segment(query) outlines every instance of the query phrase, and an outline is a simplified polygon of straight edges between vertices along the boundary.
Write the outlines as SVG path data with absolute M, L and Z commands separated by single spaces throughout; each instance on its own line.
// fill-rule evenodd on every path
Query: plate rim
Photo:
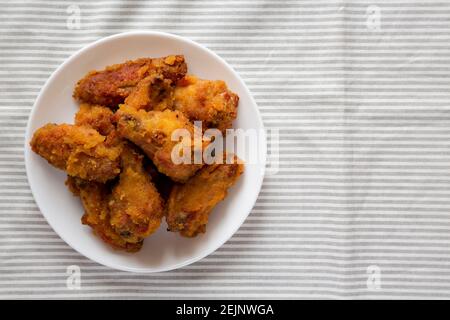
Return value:
M 96 40 L 81 48 L 64 60 L 52 73 L 40 90 L 33 105 L 29 115 L 25 132 L 24 147 L 24 151 L 25 169 L 28 183 L 35 202 L 40 212 L 54 232 L 69 246 L 81 255 L 94 262 L 112 269 L 135 273 L 146 274 L 162 272 L 178 269 L 198 261 L 208 256 L 220 248 L 235 234 L 245 221 L 249 215 L 256 202 L 262 187 L 266 171 L 267 149 L 267 139 L 263 121 L 260 111 L 253 96 L 245 83 L 238 73 L 220 56 L 207 47 L 188 38 L 171 33 L 156 31 L 144 30 L 146 31 L 131 31 L 114 34 Z M 32 136 L 31 126 L 37 113 L 37 107 L 40 103 L 43 93 L 65 66 L 81 54 L 103 43 L 135 35 L 142 36 L 156 36 L 168 38 L 172 40 L 184 42 L 200 49 L 206 51 L 220 61 L 236 78 L 244 89 L 247 95 L 252 102 L 257 116 L 257 121 L 260 128 L 260 137 L 261 141 L 259 145 L 261 155 L 260 174 L 255 184 L 258 186 L 258 190 L 251 201 L 252 205 L 248 213 L 242 216 L 241 221 L 229 232 L 229 236 L 215 246 L 210 250 L 205 250 L 205 252 L 194 256 L 187 260 L 167 267 L 161 267 L 148 269 L 132 267 L 120 264 L 111 264 L 101 257 L 93 256 L 81 249 L 75 244 L 68 240 L 59 232 L 55 228 L 41 208 L 40 202 L 35 196 L 34 188 L 30 180 L 30 158 L 31 149 L 29 143 Z

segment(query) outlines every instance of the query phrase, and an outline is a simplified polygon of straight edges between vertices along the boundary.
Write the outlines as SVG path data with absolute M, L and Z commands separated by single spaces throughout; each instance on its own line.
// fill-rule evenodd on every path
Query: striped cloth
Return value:
M 389 298 L 450 298 L 450 1 L 387 0 L 369 1 L 274 1 L 222 1 L 162 1 L 62 0 L 10 1 L 0 0 L 0 298 Z M 234 237 L 213 254 L 194 264 L 175 271 L 148 275 L 139 275 L 112 270 L 88 260 L 66 245 L 51 229 L 35 204 L 27 182 L 23 157 L 24 132 L 30 111 L 40 89 L 54 70 L 75 51 L 102 37 L 129 30 L 159 30 L 188 37 L 210 48 L 228 61 L 244 79 L 255 97 L 267 128 L 279 128 L 279 171 L 266 177 L 260 196 L 250 216 Z M 71 266 L 80 266 L 81 284 L 79 289 L 67 284 Z

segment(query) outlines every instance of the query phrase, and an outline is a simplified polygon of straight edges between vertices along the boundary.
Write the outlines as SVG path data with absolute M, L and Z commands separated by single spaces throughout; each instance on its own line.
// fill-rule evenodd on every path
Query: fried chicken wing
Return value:
M 92 128 L 96 130 L 102 135 L 107 136 L 116 129 L 112 121 L 113 112 L 108 108 L 103 106 L 97 105 L 92 105 L 85 103 L 80 105 L 79 111 L 75 114 L 75 125 L 80 126 L 86 126 Z
M 109 146 L 105 143 L 105 137 L 101 135 L 95 130 L 91 128 L 66 124 L 57 125 L 55 124 L 48 124 L 36 131 L 30 143 L 32 150 L 48 161 L 52 165 L 67 172 L 71 176 L 78 177 L 83 179 L 92 181 L 105 182 L 115 177 L 120 173 L 119 158 L 122 147 L 121 145 Z
M 89 127 L 96 130 L 102 135 L 106 136 L 105 145 L 107 147 L 113 147 L 120 146 L 124 142 L 122 138 L 118 135 L 115 125 L 112 121 L 114 113 L 108 108 L 103 106 L 86 104 L 81 104 L 79 110 L 75 116 L 75 125 Z
M 143 156 L 130 146 L 126 145 L 123 150 L 121 157 L 122 171 L 117 185 L 113 187 L 112 193 L 108 204 L 111 212 L 111 225 L 118 234 L 129 242 L 138 243 L 144 238 L 157 230 L 160 225 L 164 213 L 163 202 L 151 179 L 149 173 L 145 171 L 143 164 Z
M 127 241 L 116 232 L 110 223 L 110 213 L 108 205 L 110 189 L 106 185 L 96 182 L 92 182 L 69 176 L 66 182 L 67 185 L 74 195 L 79 196 L 82 202 L 85 212 L 81 219 L 82 223 L 91 227 L 96 235 L 100 237 L 103 241 L 115 248 L 125 250 L 131 252 L 135 252 L 140 250 L 143 243 L 142 241 L 133 243 Z
M 232 121 L 236 118 L 239 99 L 238 95 L 230 91 L 227 87 L 224 81 L 218 80 L 214 81 L 210 80 L 203 80 L 191 75 L 182 79 L 178 82 L 174 92 L 174 96 L 173 109 L 183 112 L 191 121 L 202 121 L 203 128 L 216 128 L 222 131 L 232 127 Z
M 203 146 L 194 145 L 194 127 L 183 114 L 177 111 L 166 110 L 164 111 L 153 111 L 147 112 L 143 110 L 137 110 L 127 105 L 122 105 L 115 115 L 119 135 L 129 140 L 141 148 L 148 157 L 152 160 L 158 171 L 168 176 L 175 181 L 184 182 L 203 166 L 200 164 L 194 164 L 194 153 L 201 153 Z M 186 141 L 178 142 L 172 140 L 172 133 L 178 129 L 183 129 L 190 134 L 189 145 L 194 147 L 189 149 L 191 162 L 177 164 L 172 161 L 172 153 L 175 147 L 182 143 L 186 143 Z
M 160 173 L 155 166 L 152 161 L 149 160 L 148 157 L 145 157 L 144 162 L 144 167 L 146 171 L 151 177 L 151 179 L 162 198 L 164 202 L 166 202 L 170 193 L 172 187 L 174 183 L 170 178 L 165 175 Z
M 150 75 L 158 75 L 175 83 L 185 75 L 187 71 L 187 67 L 183 55 L 172 55 L 167 57 L 157 58 L 143 58 L 119 64 L 112 65 L 101 71 L 93 71 L 89 73 L 77 83 L 73 96 L 79 101 L 94 104 L 102 105 L 113 108 L 124 102 L 125 98 L 129 95 L 141 80 Z
M 163 110 L 172 108 L 173 102 L 174 82 L 159 75 L 151 75 L 140 81 L 136 87 L 125 100 L 125 104 L 138 110 L 143 109 L 147 111 L 154 110 L 162 111 Z
M 170 231 L 177 232 L 186 237 L 194 237 L 200 233 L 205 233 L 209 215 L 215 206 L 226 197 L 227 191 L 237 180 L 244 170 L 243 164 L 239 164 L 236 156 L 233 164 L 216 164 L 208 165 L 203 168 L 183 185 L 178 184 L 173 187 L 167 202 L 166 220 Z

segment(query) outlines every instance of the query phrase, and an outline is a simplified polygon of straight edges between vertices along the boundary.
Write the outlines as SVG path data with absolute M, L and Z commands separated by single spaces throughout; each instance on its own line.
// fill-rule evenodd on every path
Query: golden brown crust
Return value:
M 82 79 L 77 84 L 73 94 L 74 98 L 82 102 L 102 105 L 113 108 L 124 102 L 125 98 L 131 93 L 139 81 L 150 75 L 159 75 L 174 82 L 178 81 L 186 74 L 187 66 L 182 55 L 175 55 L 159 58 L 142 58 L 120 64 L 116 64 L 108 67 L 101 71 L 93 71 L 89 73 Z
M 151 177 L 151 179 L 155 186 L 164 202 L 166 202 L 170 193 L 172 187 L 174 183 L 170 178 L 165 175 L 160 173 L 151 161 L 146 157 L 144 159 L 144 166 L 145 170 Z
M 80 126 L 86 126 L 92 128 L 96 130 L 102 135 L 106 136 L 116 129 L 112 121 L 113 112 L 108 108 L 103 106 L 97 105 L 91 105 L 86 103 L 82 103 L 78 111 L 75 116 L 75 125 Z
M 172 160 L 171 154 L 178 142 L 171 140 L 172 133 L 178 129 L 183 129 L 187 130 L 192 138 L 191 143 L 193 147 L 194 127 L 185 116 L 179 112 L 170 110 L 160 111 L 153 111 L 147 112 L 143 110 L 137 110 L 126 105 L 122 105 L 115 115 L 118 133 L 123 137 L 129 140 L 141 148 L 148 157 L 152 160 L 158 171 L 168 176 L 175 181 L 184 182 L 203 166 L 201 164 L 187 163 L 175 164 Z M 194 160 L 192 149 L 191 159 Z
M 108 205 L 109 193 L 109 188 L 103 184 L 95 182 L 91 182 L 77 178 L 74 178 L 69 176 L 66 182 L 66 184 L 73 193 L 81 199 L 85 212 L 81 219 L 82 223 L 91 227 L 96 235 L 114 248 L 124 250 L 131 252 L 135 252 L 140 250 L 143 243 L 142 241 L 133 243 L 127 241 L 114 230 L 110 223 L 110 213 Z
M 75 125 L 63 124 L 48 124 L 36 131 L 30 143 L 32 150 L 44 158 L 52 165 L 67 172 L 69 176 L 65 183 L 73 193 L 81 199 L 85 212 L 82 218 L 82 223 L 90 226 L 96 235 L 114 248 L 134 252 L 139 251 L 143 244 L 143 239 L 157 231 L 165 214 L 170 231 L 177 232 L 186 237 L 193 237 L 205 231 L 209 216 L 214 207 L 227 196 L 227 191 L 237 180 L 244 170 L 243 165 L 238 163 L 202 165 L 203 150 L 209 144 L 198 137 L 194 137 L 195 133 L 202 134 L 191 122 L 202 121 L 203 129 L 216 128 L 223 132 L 230 127 L 236 117 L 239 97 L 227 88 L 225 82 L 199 79 L 194 76 L 186 76 L 187 68 L 183 55 L 172 55 L 160 58 L 143 58 L 109 66 L 100 71 L 91 71 L 77 83 L 73 95 L 81 104 L 75 118 Z M 181 128 L 189 139 L 172 141 L 172 134 Z M 188 157 L 188 163 L 177 163 L 175 157 L 182 154 Z
M 75 125 L 88 127 L 94 129 L 106 137 L 104 145 L 107 147 L 114 147 L 119 146 L 124 143 L 123 139 L 117 133 L 115 125 L 112 120 L 114 113 L 108 108 L 103 106 L 86 104 L 81 104 L 79 110 L 75 116 Z
M 174 96 L 173 109 L 183 112 L 191 121 L 202 121 L 203 128 L 216 128 L 223 132 L 227 129 L 232 127 L 232 121 L 236 118 L 239 99 L 238 95 L 228 89 L 224 81 L 218 80 L 203 80 L 191 75 L 182 79 L 178 82 L 174 92 Z
M 143 109 L 147 111 L 154 110 L 162 111 L 163 110 L 172 108 L 173 102 L 173 94 L 174 88 L 173 83 L 170 79 L 165 79 L 159 75 L 151 75 L 140 81 L 136 87 L 125 100 L 125 104 L 138 110 Z
M 243 164 L 239 164 L 236 156 L 233 164 L 217 164 L 207 165 L 194 176 L 187 181 L 184 185 L 178 184 L 173 187 L 166 205 L 167 212 L 166 220 L 169 227 L 170 231 L 177 232 L 186 237 L 192 237 L 205 232 L 208 219 L 210 213 L 215 206 L 226 197 L 227 191 L 237 180 L 244 170 Z
M 149 173 L 144 170 L 143 161 L 143 156 L 130 146 L 126 145 L 121 155 L 122 169 L 118 183 L 113 189 L 108 203 L 111 214 L 111 224 L 118 234 L 129 242 L 137 243 L 157 230 L 160 225 L 164 213 L 163 202 L 151 179 Z
M 30 143 L 32 150 L 41 156 L 54 166 L 58 168 L 66 171 L 69 175 L 92 181 L 105 182 L 117 176 L 120 172 L 119 159 L 122 147 L 121 145 L 111 147 L 105 144 L 105 137 L 101 135 L 95 130 L 91 128 L 66 124 L 57 125 L 55 124 L 47 124 L 36 131 Z

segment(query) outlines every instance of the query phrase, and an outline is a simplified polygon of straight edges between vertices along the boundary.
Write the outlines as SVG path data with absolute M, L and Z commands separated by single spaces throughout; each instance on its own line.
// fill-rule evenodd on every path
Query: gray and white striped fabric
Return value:
M 174 1 L 122 1 L 0 0 L 0 298 L 277 298 L 450 298 L 450 1 L 408 1 L 404 0 L 366 1 L 251 1 Z M 29 114 L 38 92 L 55 68 L 78 49 L 102 37 L 129 30 L 160 30 L 188 37 L 212 49 L 228 61 L 244 79 L 255 97 L 267 128 L 279 128 L 279 171 L 266 177 L 260 196 L 250 216 L 233 238 L 212 255 L 194 264 L 172 272 L 148 275 L 137 275 L 108 269 L 85 258 L 66 245 L 51 229 L 37 208 L 27 183 L 23 157 L 24 131 Z M 67 286 L 68 266 L 81 267 L 81 289 Z

